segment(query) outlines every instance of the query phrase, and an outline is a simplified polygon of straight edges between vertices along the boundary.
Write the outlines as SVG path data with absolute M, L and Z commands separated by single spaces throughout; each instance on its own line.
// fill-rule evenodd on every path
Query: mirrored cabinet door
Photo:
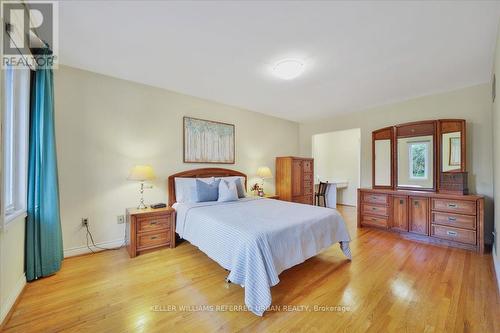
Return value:
M 372 145 L 373 157 L 372 161 L 373 175 L 373 188 L 384 188 L 393 189 L 393 167 L 392 158 L 394 151 L 394 144 L 393 135 L 394 131 L 393 127 L 388 127 L 372 132 Z

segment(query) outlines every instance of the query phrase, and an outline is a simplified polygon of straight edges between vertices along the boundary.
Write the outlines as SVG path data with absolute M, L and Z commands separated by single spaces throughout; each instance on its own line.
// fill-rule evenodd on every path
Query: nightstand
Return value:
M 266 194 L 262 197 L 265 198 L 271 199 L 275 199 L 279 200 L 279 195 L 274 194 L 276 195 L 274 195 Z M 251 195 L 254 197 L 258 197 L 259 196 Z
M 175 210 L 169 206 L 165 208 L 153 209 L 150 208 L 142 209 L 131 208 L 127 209 L 127 247 L 130 257 L 134 257 L 143 252 L 167 246 L 171 248 L 175 248 Z

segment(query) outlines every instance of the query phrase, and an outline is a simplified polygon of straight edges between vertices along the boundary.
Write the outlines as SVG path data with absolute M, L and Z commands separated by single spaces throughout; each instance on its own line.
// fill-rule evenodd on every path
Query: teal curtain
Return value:
M 26 229 L 26 272 L 27 280 L 30 281 L 53 274 L 60 269 L 63 256 L 62 238 L 60 220 L 58 178 L 55 139 L 54 116 L 54 106 L 53 73 L 51 68 L 41 68 L 32 73 L 30 111 L 29 148 L 28 167 L 28 199 L 27 206 L 28 215 Z

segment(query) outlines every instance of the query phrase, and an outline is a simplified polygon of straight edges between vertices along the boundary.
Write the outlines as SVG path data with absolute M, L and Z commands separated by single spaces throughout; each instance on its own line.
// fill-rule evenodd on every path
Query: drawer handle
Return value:
M 371 197 L 373 200 L 377 200 L 379 198 L 377 196 L 373 196 Z
M 377 219 L 373 218 L 370 219 L 374 222 L 377 222 Z
M 158 221 L 152 221 L 151 220 L 150 225 L 154 225 L 158 224 Z
M 158 236 L 151 236 L 150 239 L 153 240 L 158 238 Z
M 370 208 L 373 210 L 371 211 L 374 211 L 378 209 L 375 207 Z
M 452 222 L 456 222 L 457 218 L 456 220 L 456 217 L 448 217 L 448 221 Z
M 448 208 L 457 208 L 458 207 L 457 204 L 452 203 L 448 203 Z
M 403 203 L 404 205 L 404 200 L 400 199 L 399 203 L 402 205 Z
M 448 231 L 446 232 L 448 236 L 457 236 L 457 232 L 453 231 Z

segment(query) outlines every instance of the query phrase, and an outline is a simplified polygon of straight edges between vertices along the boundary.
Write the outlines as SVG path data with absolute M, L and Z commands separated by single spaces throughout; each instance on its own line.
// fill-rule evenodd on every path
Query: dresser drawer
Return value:
M 313 191 L 312 188 L 313 190 L 312 185 L 311 187 L 309 183 L 308 185 L 304 187 L 304 195 L 312 195 Z
M 306 173 L 312 173 L 313 170 L 312 165 L 312 161 L 308 160 L 304 160 L 303 163 L 303 172 Z
M 312 178 L 308 180 L 305 180 L 304 178 L 303 183 L 303 187 L 309 187 L 313 188 L 314 186 Z
M 374 193 L 363 193 L 362 196 L 362 201 L 368 203 L 372 203 L 388 205 L 388 195 L 384 194 Z
M 313 196 L 311 195 L 308 195 L 304 196 L 295 196 L 292 198 L 292 202 L 307 204 L 313 204 Z
M 476 231 L 462 229 L 451 227 L 436 225 L 432 225 L 431 236 L 442 239 L 454 241 L 467 244 L 476 245 Z
M 143 218 L 138 218 L 137 221 L 137 232 L 141 233 L 151 231 L 168 228 L 170 227 L 171 219 L 171 215 L 160 215 L 151 217 Z
M 451 199 L 432 199 L 432 209 L 434 210 L 446 212 L 459 213 L 472 215 L 476 215 L 476 202 L 474 201 L 455 200 Z
M 474 216 L 454 214 L 452 213 L 432 212 L 432 223 L 442 225 L 475 230 L 476 228 L 476 219 Z
M 386 217 L 363 215 L 362 218 L 362 225 L 375 226 L 387 228 L 388 226 L 388 221 L 387 217 Z
M 375 215 L 380 216 L 388 216 L 388 207 L 384 206 L 380 206 L 367 204 L 363 204 L 362 206 L 362 210 L 363 214 Z
M 138 250 L 140 250 L 159 246 L 168 245 L 170 241 L 171 236 L 170 229 L 164 229 L 159 231 L 151 232 L 140 234 L 137 235 L 137 246 Z

